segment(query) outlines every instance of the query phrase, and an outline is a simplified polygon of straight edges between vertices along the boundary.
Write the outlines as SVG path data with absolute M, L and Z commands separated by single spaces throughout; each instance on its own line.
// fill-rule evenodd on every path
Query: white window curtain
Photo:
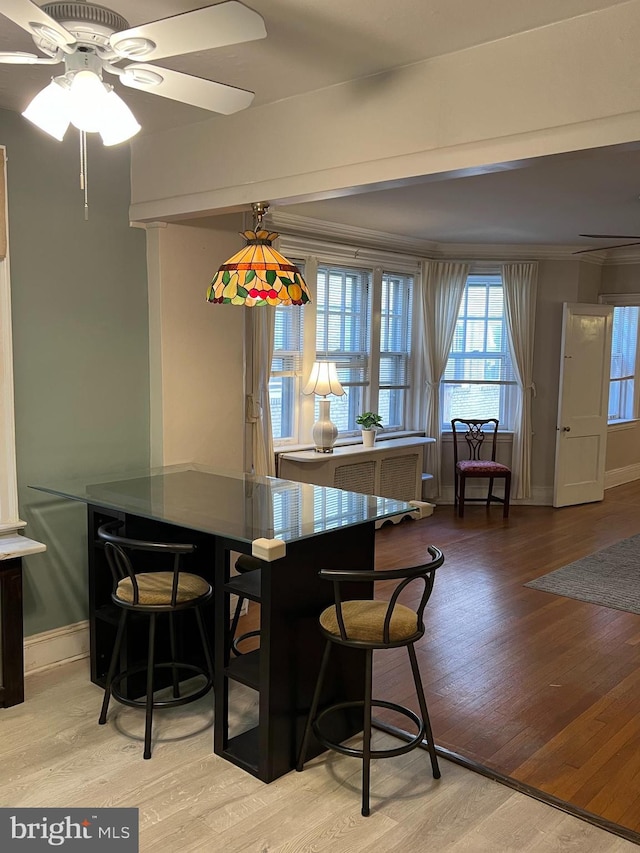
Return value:
M 247 398 L 247 420 L 252 426 L 253 473 L 262 476 L 275 476 L 275 463 L 269 394 L 269 383 L 274 345 L 275 310 L 268 306 L 247 309 L 252 311 L 252 391 Z
M 519 393 L 516 404 L 512 458 L 512 474 L 513 478 L 512 495 L 515 499 L 529 498 L 531 494 L 532 398 L 536 394 L 533 379 L 533 359 L 538 266 L 536 262 L 502 264 L 502 273 L 506 322 L 513 365 L 517 380 Z
M 469 264 L 457 262 L 425 261 L 422 265 L 421 287 L 418 292 L 419 312 L 422 322 L 422 355 L 425 383 L 425 434 L 436 439 L 435 445 L 429 446 L 427 452 L 429 469 L 432 473 L 436 497 L 440 495 L 441 483 L 440 381 L 444 373 L 452 343 L 459 309 L 469 271 Z

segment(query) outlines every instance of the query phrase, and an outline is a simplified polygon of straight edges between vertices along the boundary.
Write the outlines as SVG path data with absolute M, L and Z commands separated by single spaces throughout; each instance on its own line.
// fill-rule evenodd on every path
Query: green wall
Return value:
M 70 127 L 62 144 L 34 128 L 17 113 L 0 110 L 0 143 L 7 148 L 9 227 L 14 358 L 16 435 L 20 517 L 29 524 L 24 534 L 47 544 L 48 552 L 25 559 L 25 634 L 37 633 L 82 620 L 87 616 L 86 567 L 86 519 L 85 506 L 52 498 L 27 487 L 31 485 L 149 465 L 149 354 L 145 231 L 129 227 L 130 161 L 128 145 L 108 149 L 89 136 L 89 221 L 84 220 L 83 195 L 79 187 L 79 145 L 77 132 Z

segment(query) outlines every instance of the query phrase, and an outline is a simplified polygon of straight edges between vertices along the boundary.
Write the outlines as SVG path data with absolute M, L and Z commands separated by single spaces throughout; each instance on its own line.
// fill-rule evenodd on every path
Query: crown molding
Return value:
M 274 210 L 269 215 L 269 225 L 284 235 L 311 239 L 317 244 L 357 246 L 378 251 L 389 251 L 399 253 L 417 260 L 426 259 L 492 260 L 498 262 L 509 260 L 579 260 L 575 253 L 583 246 L 569 245 L 439 243 L 364 228 L 336 223 Z M 579 258 L 581 262 L 600 265 L 619 262 L 611 261 L 605 251 L 597 251 Z M 636 256 L 636 261 L 623 261 L 629 263 L 640 261 L 640 250 Z
M 357 245 L 374 249 L 384 249 L 418 257 L 428 256 L 438 250 L 438 243 L 377 231 L 356 226 L 351 226 L 292 214 L 276 210 L 269 213 L 269 224 L 280 233 L 307 237 L 317 240 L 323 240 L 345 244 Z
M 628 249 L 623 252 L 617 252 L 614 254 L 607 253 L 607 257 L 604 261 L 604 266 L 614 266 L 621 265 L 640 264 L 640 246 L 634 249 Z
M 466 260 L 472 259 L 483 260 L 492 260 L 501 262 L 509 260 L 561 260 L 582 261 L 588 263 L 601 265 L 605 262 L 601 252 L 591 253 L 588 257 L 578 258 L 574 253 L 582 247 L 571 245 L 519 244 L 464 244 L 440 243 L 438 253 L 433 257 Z

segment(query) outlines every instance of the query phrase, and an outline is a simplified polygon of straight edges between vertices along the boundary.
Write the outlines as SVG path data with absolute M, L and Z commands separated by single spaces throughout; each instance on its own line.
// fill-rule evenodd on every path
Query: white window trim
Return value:
M 632 419 L 624 419 L 612 421 L 608 423 L 608 432 L 614 432 L 627 430 L 634 429 L 636 424 L 640 421 L 637 417 Z
M 604 304 L 622 307 L 625 306 L 640 306 L 640 293 L 607 293 L 599 295 L 599 303 Z
M 632 429 L 639 420 L 640 408 L 640 339 L 636 347 L 636 361 L 634 379 L 634 399 L 633 404 L 634 414 L 634 418 L 608 421 L 608 432 L 622 431 L 626 429 Z M 636 306 L 640 306 L 640 293 L 608 293 L 599 295 L 599 303 L 617 307 Z
M 10 284 L 10 268 L 8 238 L 6 257 L 0 260 L 0 536 L 4 536 L 25 527 L 27 523 L 19 520 L 18 507 L 15 433 L 13 359 Z M 8 223 L 8 205 L 6 191 L 0 198 L 0 202 L 4 207 L 4 222 Z M 0 146 L 4 156 L 0 161 L 4 169 L 2 186 L 6 187 L 6 149 Z
M 18 534 L 27 524 L 19 518 L 18 511 L 17 474 L 16 455 L 12 329 L 8 220 L 8 195 L 7 191 L 6 148 L 0 145 L 0 170 L 0 202 L 4 209 L 4 221 L 0 216 L 0 228 L 3 220 L 6 231 L 6 254 L 4 259 L 0 259 L 0 560 L 20 559 L 29 555 L 46 551 L 46 545 Z

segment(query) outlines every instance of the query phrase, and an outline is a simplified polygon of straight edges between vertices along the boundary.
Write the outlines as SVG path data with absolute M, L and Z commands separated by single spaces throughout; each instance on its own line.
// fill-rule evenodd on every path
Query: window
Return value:
M 441 385 L 442 429 L 450 429 L 450 420 L 456 417 L 473 418 L 498 418 L 502 428 L 511 429 L 513 425 L 516 383 L 510 355 L 504 312 L 504 297 L 501 276 L 472 274 L 468 278 L 459 310 L 452 346 Z
M 384 273 L 382 279 L 379 382 L 378 411 L 386 428 L 401 428 L 405 423 L 405 414 L 409 387 L 412 328 L 413 278 L 409 276 Z
M 305 274 L 312 282 L 312 302 L 302 310 L 297 306 L 276 307 L 275 344 L 270 383 L 274 443 L 309 443 L 313 424 L 319 414 L 319 398 L 302 397 L 301 392 L 315 359 L 335 361 L 345 396 L 331 398 L 331 418 L 342 436 L 359 435 L 360 431 L 355 418 L 363 411 L 376 411 L 381 414 L 385 431 L 406 429 L 412 389 L 410 363 L 411 358 L 414 275 L 408 272 L 385 271 L 383 266 L 353 265 L 312 257 L 305 264 Z
M 341 433 L 357 430 L 355 419 L 365 408 L 365 390 L 369 384 L 369 354 L 370 350 L 369 295 L 371 283 L 370 271 L 324 266 L 319 266 L 317 273 L 316 302 L 316 358 L 335 361 L 340 381 L 345 391 L 345 396 L 331 399 L 331 419 Z M 318 398 L 315 402 L 315 420 L 319 417 Z
M 637 346 L 640 308 L 636 305 L 614 306 L 613 317 L 612 344 L 608 417 L 609 423 L 634 419 L 637 414 L 636 394 Z

